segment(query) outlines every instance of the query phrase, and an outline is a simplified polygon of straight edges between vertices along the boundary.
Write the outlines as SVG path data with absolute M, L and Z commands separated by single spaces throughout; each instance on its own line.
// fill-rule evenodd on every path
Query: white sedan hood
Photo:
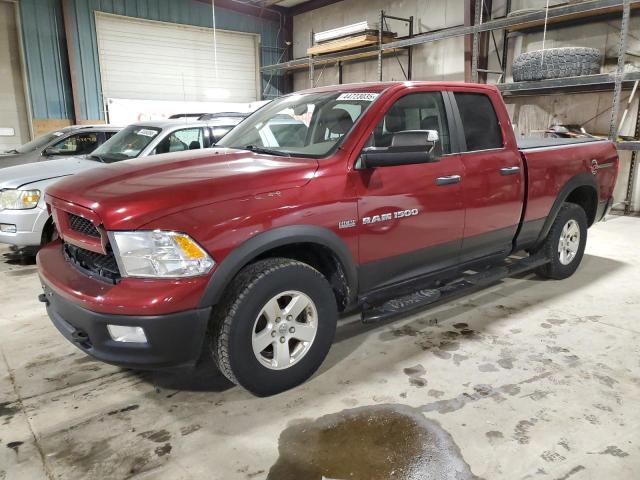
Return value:
M 0 168 L 0 189 L 12 189 L 21 187 L 35 182 L 67 176 L 104 165 L 100 162 L 74 157 L 44 161 L 4 168 Z

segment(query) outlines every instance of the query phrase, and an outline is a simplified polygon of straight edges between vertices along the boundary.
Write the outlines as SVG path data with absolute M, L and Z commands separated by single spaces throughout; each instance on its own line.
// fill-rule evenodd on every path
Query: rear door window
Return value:
M 466 151 L 476 151 L 503 148 L 503 138 L 497 116 L 491 101 L 487 95 L 483 94 L 455 92 L 454 95 L 462 121 L 466 143 Z
M 174 131 L 170 134 L 157 145 L 156 150 L 157 154 L 204 148 L 204 138 L 202 128 L 191 128 Z

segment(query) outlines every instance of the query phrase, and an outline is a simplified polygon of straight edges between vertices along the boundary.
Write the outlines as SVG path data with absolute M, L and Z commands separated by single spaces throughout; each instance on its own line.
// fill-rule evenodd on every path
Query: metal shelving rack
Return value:
M 409 40 L 414 37 L 414 16 L 406 18 L 389 15 L 384 11 L 380 13 L 377 44 L 338 52 L 318 55 L 311 55 L 281 63 L 264 66 L 260 69 L 262 73 L 277 71 L 293 72 L 305 69 L 309 70 L 309 86 L 314 87 L 315 68 L 320 65 L 336 64 L 338 68 L 339 83 L 342 83 L 342 65 L 346 63 L 377 58 L 378 66 L 378 78 L 382 80 L 382 60 L 384 56 L 396 55 L 402 51 L 407 51 L 407 68 L 405 72 L 405 78 L 410 81 L 412 73 L 412 46 L 408 46 L 393 48 L 384 48 L 387 44 L 383 43 L 383 33 L 388 23 L 387 20 L 393 20 L 406 23 L 408 27 L 408 35 L 397 40 Z M 314 33 L 313 30 L 310 34 L 310 45 L 314 46 Z
M 473 35 L 472 66 L 471 76 L 474 81 L 478 80 L 479 39 L 480 33 L 496 30 L 505 30 L 502 59 L 503 77 L 506 67 L 507 38 L 506 32 L 534 28 L 544 25 L 546 19 L 547 24 L 556 24 L 577 19 L 586 20 L 600 20 L 602 15 L 610 14 L 621 11 L 622 17 L 618 50 L 618 63 L 615 73 L 546 80 L 533 82 L 501 83 L 497 85 L 505 96 L 512 95 L 607 90 L 613 89 L 613 101 L 609 133 L 609 139 L 616 140 L 618 127 L 617 123 L 622 87 L 636 80 L 640 80 L 640 72 L 624 72 L 631 8 L 640 8 L 640 0 L 594 0 L 551 8 L 547 12 L 543 10 L 481 22 L 484 0 L 478 0 L 478 6 L 475 10 L 475 18 L 474 25 L 447 28 L 388 43 L 381 46 L 381 50 L 417 45 L 464 35 Z M 633 150 L 640 149 L 640 142 L 624 142 L 623 148 Z M 507 14 L 510 8 L 507 4 Z

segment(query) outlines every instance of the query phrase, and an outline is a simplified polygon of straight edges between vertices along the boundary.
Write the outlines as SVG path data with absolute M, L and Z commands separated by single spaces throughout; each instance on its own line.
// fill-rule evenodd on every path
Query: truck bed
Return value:
M 517 138 L 517 143 L 519 150 L 527 150 L 539 148 L 549 148 L 569 145 L 599 142 L 606 141 L 606 139 L 594 138 L 545 138 L 523 137 Z

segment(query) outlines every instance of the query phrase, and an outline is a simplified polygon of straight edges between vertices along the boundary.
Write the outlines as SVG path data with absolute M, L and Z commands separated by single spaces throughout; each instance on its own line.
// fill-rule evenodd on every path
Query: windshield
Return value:
M 54 139 L 64 135 L 64 132 L 60 131 L 56 131 L 44 135 L 37 138 L 9 152 L 14 153 L 29 153 L 42 148 L 48 144 Z
M 374 101 L 378 94 L 365 92 L 326 92 L 322 93 L 294 94 L 277 99 L 259 110 L 240 123 L 215 145 L 219 147 L 254 150 L 277 155 L 292 155 L 316 158 L 325 156 L 337 146 L 348 133 L 367 107 Z
M 152 140 L 157 136 L 161 129 L 154 127 L 132 125 L 123 129 L 112 137 L 93 152 L 89 157 L 96 158 L 107 163 L 130 159 L 137 157 Z

